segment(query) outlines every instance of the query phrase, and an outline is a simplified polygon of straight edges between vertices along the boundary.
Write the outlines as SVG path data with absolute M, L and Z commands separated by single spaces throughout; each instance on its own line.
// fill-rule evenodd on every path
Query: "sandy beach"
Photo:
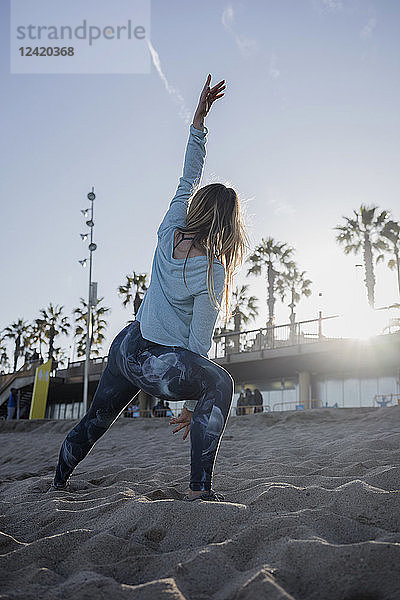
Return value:
M 230 418 L 217 461 L 213 488 L 224 494 L 230 503 L 181 502 L 187 487 L 190 443 L 172 435 L 167 419 L 139 420 L 119 419 L 80 465 L 71 478 L 71 492 L 48 492 L 61 442 L 75 421 L 1 422 L 1 520 L 0 599 L 79 600 L 97 598 L 156 600 L 238 599 L 395 600 L 400 598 L 400 406 L 377 409 L 316 409 L 311 411 L 271 413 Z

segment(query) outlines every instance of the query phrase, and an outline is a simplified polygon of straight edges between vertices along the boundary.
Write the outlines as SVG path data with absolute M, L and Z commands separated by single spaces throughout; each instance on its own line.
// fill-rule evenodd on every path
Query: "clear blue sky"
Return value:
M 244 205 L 250 238 L 253 244 L 270 235 L 295 247 L 297 262 L 313 282 L 313 296 L 298 306 L 299 319 L 314 318 L 321 304 L 317 292 L 322 292 L 322 309 L 331 314 L 355 309 L 365 296 L 357 257 L 346 257 L 335 242 L 333 227 L 362 202 L 392 209 L 399 220 L 399 43 L 400 4 L 394 0 L 265 0 L 188 2 L 183 0 L 151 0 L 151 45 L 159 58 L 162 72 L 153 64 L 150 74 L 114 75 L 10 75 L 9 58 L 9 6 L 1 2 L 1 213 L 2 286 L 0 328 L 21 317 L 31 321 L 49 301 L 64 305 L 68 314 L 87 293 L 87 272 L 77 262 L 87 254 L 78 234 L 86 230 L 80 210 L 88 205 L 86 195 L 92 184 L 97 188 L 94 279 L 99 282 L 99 294 L 112 309 L 105 348 L 130 317 L 115 291 L 131 270 L 150 273 L 157 228 L 174 193 L 181 171 L 188 130 L 184 115 L 193 112 L 208 71 L 215 82 L 226 78 L 226 96 L 216 104 L 206 123 L 209 129 L 206 165 L 202 183 L 222 181 L 235 187 Z M 377 268 L 377 306 L 397 301 L 395 275 L 382 265 Z M 252 277 L 247 280 L 259 301 L 260 315 L 254 326 L 266 324 L 266 285 L 264 279 Z M 288 308 L 277 306 L 278 322 L 288 322 Z M 236 282 L 246 281 L 244 266 Z

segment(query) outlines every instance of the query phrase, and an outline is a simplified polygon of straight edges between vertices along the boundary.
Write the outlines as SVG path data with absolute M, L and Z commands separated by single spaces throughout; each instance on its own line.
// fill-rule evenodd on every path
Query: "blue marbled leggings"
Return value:
M 190 430 L 191 444 L 191 466 L 190 489 L 200 491 L 211 490 L 213 469 L 219 445 L 229 413 L 233 396 L 234 385 L 232 377 L 225 369 L 206 358 L 182 347 L 161 345 L 142 338 L 139 321 L 133 321 L 116 336 L 110 347 L 107 365 L 103 372 L 89 410 L 81 420 L 69 433 L 62 444 L 54 480 L 54 484 L 62 484 L 66 482 L 77 465 L 88 453 L 99 438 L 103 435 L 140 389 L 158 398 L 170 401 L 194 399 L 198 401 L 192 417 Z

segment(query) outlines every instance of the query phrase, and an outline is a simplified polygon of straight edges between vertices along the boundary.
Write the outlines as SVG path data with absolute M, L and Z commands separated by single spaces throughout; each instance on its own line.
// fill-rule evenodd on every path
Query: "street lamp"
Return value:
M 90 233 L 80 234 L 83 242 L 90 236 L 90 243 L 88 247 L 89 251 L 89 279 L 86 332 L 85 361 L 84 370 L 83 403 L 83 412 L 86 413 L 88 408 L 88 383 L 90 352 L 90 343 L 92 336 L 92 308 L 96 306 L 97 302 L 97 282 L 92 282 L 92 271 L 93 259 L 92 255 L 98 246 L 93 241 L 94 217 L 94 201 L 96 197 L 94 191 L 94 187 L 92 187 L 92 191 L 87 194 L 87 198 L 91 203 L 91 208 L 80 210 L 86 220 L 88 216 L 90 217 L 86 221 L 86 225 L 90 228 Z M 79 261 L 82 267 L 86 267 L 87 262 L 87 258 Z

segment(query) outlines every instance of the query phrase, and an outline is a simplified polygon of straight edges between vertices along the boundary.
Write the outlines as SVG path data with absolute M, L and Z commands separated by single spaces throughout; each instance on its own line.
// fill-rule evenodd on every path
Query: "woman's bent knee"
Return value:
M 224 382 L 224 384 L 229 391 L 233 394 L 234 388 L 234 380 L 230 373 L 225 369 L 223 367 L 219 367 L 220 369 L 220 375 Z

